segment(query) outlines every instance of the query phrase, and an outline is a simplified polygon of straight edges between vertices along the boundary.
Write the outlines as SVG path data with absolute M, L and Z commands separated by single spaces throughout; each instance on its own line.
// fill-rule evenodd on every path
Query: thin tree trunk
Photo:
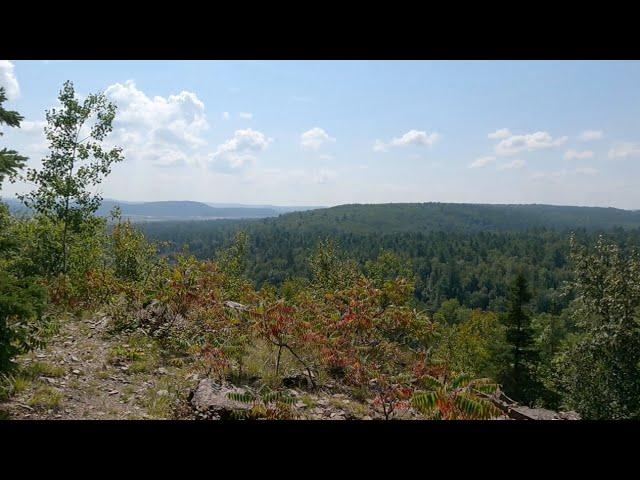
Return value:
M 283 345 L 284 347 L 288 349 L 295 358 L 304 366 L 306 370 L 311 383 L 314 389 L 316 386 L 316 384 L 313 378 L 312 373 L 310 369 L 304 361 L 287 345 Z
M 278 345 L 278 350 L 276 364 L 276 375 L 279 375 L 279 370 L 281 357 L 282 349 L 283 348 L 282 345 Z

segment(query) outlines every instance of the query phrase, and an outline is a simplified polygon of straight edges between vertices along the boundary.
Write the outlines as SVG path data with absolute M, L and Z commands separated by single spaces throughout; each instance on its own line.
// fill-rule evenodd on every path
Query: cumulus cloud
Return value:
M 496 131 L 488 134 L 488 138 L 494 140 L 507 138 L 507 137 L 511 136 L 511 133 L 509 129 L 505 128 Z
M 386 144 L 380 140 L 376 140 L 373 147 L 373 151 L 385 151 L 390 147 L 405 147 L 411 145 L 432 147 L 442 137 L 437 133 L 429 133 L 412 129 L 400 137 L 395 138 Z
M 22 154 L 28 157 L 30 162 L 36 162 L 37 162 L 47 155 L 48 151 L 48 143 L 44 134 L 44 127 L 47 123 L 42 120 L 23 120 L 20 124 L 20 128 L 10 128 L 3 131 L 3 146 L 17 150 Z M 30 163 L 29 166 L 34 166 L 34 164 Z
M 128 160 L 143 161 L 159 166 L 176 166 L 194 162 L 196 149 L 206 146 L 207 142 L 202 135 L 209 127 L 205 113 L 205 107 L 194 92 L 183 91 L 175 95 L 149 97 L 135 85 L 132 79 L 123 84 L 117 83 L 108 87 L 104 94 L 117 105 L 118 109 L 114 125 L 114 131 L 110 141 L 123 147 L 125 156 Z
M 574 149 L 570 149 L 566 151 L 564 155 L 564 159 L 568 160 L 577 159 L 584 159 L 593 157 L 594 153 L 593 152 L 588 150 L 584 151 L 578 151 Z
M 555 139 L 547 132 L 541 131 L 529 134 L 517 135 L 513 135 L 503 138 L 495 147 L 496 153 L 500 155 L 511 155 L 526 151 L 531 151 L 555 147 L 559 146 L 565 143 L 568 137 L 565 136 Z
M 235 131 L 234 136 L 217 147 L 216 151 L 210 156 L 210 165 L 215 168 L 223 168 L 237 169 L 249 163 L 255 162 L 255 154 L 265 150 L 272 141 L 272 139 L 267 137 L 261 132 L 249 128 Z
M 608 156 L 610 159 L 625 158 L 640 155 L 640 145 L 630 142 L 625 142 L 615 145 L 609 150 Z
M 14 71 L 14 67 L 13 63 L 7 60 L 0 60 L 0 87 L 4 87 L 6 92 L 7 98 L 11 100 L 18 98 L 20 93 L 19 85 L 16 77 Z
M 300 139 L 300 146 L 304 149 L 308 149 L 317 150 L 322 146 L 327 143 L 332 143 L 336 141 L 336 139 L 328 135 L 324 129 L 317 127 L 315 127 L 301 134 Z
M 500 170 L 504 170 L 519 169 L 525 166 L 526 162 L 523 160 L 518 159 L 512 161 L 508 163 L 502 164 L 497 168 Z
M 469 168 L 482 168 L 487 166 L 491 163 L 495 161 L 496 157 L 492 156 L 484 156 L 486 157 L 482 157 L 478 158 L 472 162 L 469 166 Z
M 253 118 L 253 114 L 252 113 L 244 112 L 240 112 L 239 115 L 240 118 L 249 120 Z
M 604 135 L 602 131 L 588 130 L 586 130 L 580 134 L 579 139 L 582 141 L 592 141 L 602 139 Z

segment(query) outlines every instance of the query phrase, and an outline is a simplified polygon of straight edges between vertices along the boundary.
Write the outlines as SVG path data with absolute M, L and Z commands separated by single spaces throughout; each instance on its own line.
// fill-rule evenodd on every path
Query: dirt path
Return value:
M 128 348 L 128 338 L 105 335 L 105 321 L 71 319 L 63 323 L 58 334 L 51 339 L 46 348 L 34 351 L 17 359 L 20 367 L 14 395 L 0 407 L 6 417 L 13 419 L 127 419 L 166 418 L 171 416 L 172 386 L 176 379 L 173 372 L 152 360 L 137 362 L 135 371 L 125 362 L 114 361 L 114 352 Z

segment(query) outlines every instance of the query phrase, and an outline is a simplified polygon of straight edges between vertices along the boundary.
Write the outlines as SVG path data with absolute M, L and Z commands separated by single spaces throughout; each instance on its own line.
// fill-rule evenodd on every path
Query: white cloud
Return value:
M 335 157 L 333 155 L 323 154 L 318 156 L 320 157 L 319 158 L 323 160 L 331 160 Z
M 592 176 L 593 175 L 597 175 L 600 171 L 592 167 L 580 167 L 575 169 L 575 173 L 578 174 L 588 175 Z
M 526 162 L 523 160 L 518 159 L 512 161 L 508 163 L 503 164 L 498 167 L 499 170 L 504 170 L 519 169 L 525 166 Z
M 574 149 L 570 149 L 566 151 L 564 155 L 564 159 L 568 160 L 577 159 L 584 159 L 593 157 L 594 153 L 593 152 L 588 150 L 584 151 L 578 151 Z
M 263 133 L 247 128 L 249 129 L 235 131 L 233 137 L 217 147 L 216 151 L 210 156 L 210 165 L 215 168 L 223 168 L 237 169 L 249 163 L 255 162 L 255 154 L 267 149 L 268 145 L 272 142 L 272 138 L 267 138 Z
M 469 166 L 469 168 L 481 168 L 485 167 L 491 163 L 495 161 L 496 157 L 492 156 L 484 156 L 486 157 L 482 157 L 478 158 L 472 162 Z
M 311 149 L 316 150 L 326 143 L 332 143 L 336 141 L 336 139 L 328 135 L 324 129 L 317 127 L 315 127 L 301 134 L 300 139 L 300 146 L 304 149 Z
M 231 117 L 230 116 L 229 112 L 224 111 L 222 117 L 223 115 L 223 119 L 227 120 Z
M 597 169 L 590 167 L 580 167 L 575 169 L 570 170 L 564 169 L 556 171 L 546 172 L 537 172 L 531 175 L 533 179 L 548 180 L 558 181 L 570 177 L 579 175 L 592 176 L 598 175 L 600 173 Z
M 175 166 L 194 163 L 197 149 L 206 146 L 207 142 L 202 136 L 203 132 L 209 129 L 204 106 L 195 93 L 183 91 L 176 95 L 150 97 L 137 88 L 133 80 L 128 80 L 123 84 L 117 83 L 108 87 L 105 92 L 106 96 L 118 106 L 113 133 L 110 137 L 109 141 L 123 147 L 126 160 L 142 161 L 159 166 Z
M 541 149 L 556 147 L 561 145 L 567 140 L 566 136 L 555 139 L 547 132 L 539 131 L 531 134 L 517 135 L 512 135 L 503 139 L 496 145 L 495 150 L 498 155 L 510 155 L 525 151 L 531 151 Z
M 624 142 L 616 145 L 609 151 L 608 157 L 611 159 L 621 158 L 625 158 L 640 155 L 640 145 L 630 142 Z
M 505 128 L 496 131 L 492 133 L 488 134 L 488 138 L 496 140 L 497 139 L 502 139 L 511 136 L 511 133 L 509 129 Z
M 373 147 L 373 151 L 385 151 L 390 147 L 405 147 L 410 145 L 425 146 L 432 146 L 441 139 L 441 135 L 437 133 L 429 133 L 412 129 L 400 137 L 392 139 L 391 141 L 386 144 L 380 140 L 376 140 Z
M 240 118 L 249 120 L 253 118 L 253 114 L 252 113 L 244 112 L 240 112 L 239 115 Z
M 386 151 L 386 145 L 381 140 L 377 140 L 374 142 L 373 149 L 374 151 L 379 152 Z
M 334 170 L 325 168 L 315 169 L 292 169 L 270 168 L 252 169 L 247 171 L 242 178 L 244 181 L 255 185 L 275 187 L 281 188 L 293 185 L 303 185 L 307 186 L 328 184 L 338 178 L 338 172 Z
M 0 87 L 4 87 L 6 92 L 7 97 L 10 101 L 19 97 L 20 93 L 19 85 L 16 77 L 14 73 L 14 67 L 13 63 L 7 60 L 0 60 Z
M 582 141 L 590 141 L 602 139 L 604 135 L 602 131 L 588 130 L 586 130 L 580 134 L 579 139 Z

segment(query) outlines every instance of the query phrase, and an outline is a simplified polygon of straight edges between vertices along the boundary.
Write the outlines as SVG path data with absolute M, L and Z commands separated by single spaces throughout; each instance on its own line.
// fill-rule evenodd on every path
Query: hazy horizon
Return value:
M 42 132 L 45 110 L 56 105 L 56 97 L 65 79 L 72 79 L 79 94 L 102 91 L 119 107 L 110 143 L 124 147 L 125 161 L 116 165 L 100 189 L 104 196 L 128 202 L 184 200 L 212 203 L 285 206 L 331 206 L 356 203 L 424 203 L 535 204 L 612 207 L 634 210 L 640 208 L 640 164 L 640 62 L 633 61 L 103 61 L 0 61 L 0 84 L 8 91 L 7 107 L 21 112 L 25 118 L 20 129 L 3 128 L 2 144 L 29 156 L 29 166 L 37 166 L 48 150 Z M 3 194 L 9 198 L 30 188 L 23 183 L 6 184 Z

